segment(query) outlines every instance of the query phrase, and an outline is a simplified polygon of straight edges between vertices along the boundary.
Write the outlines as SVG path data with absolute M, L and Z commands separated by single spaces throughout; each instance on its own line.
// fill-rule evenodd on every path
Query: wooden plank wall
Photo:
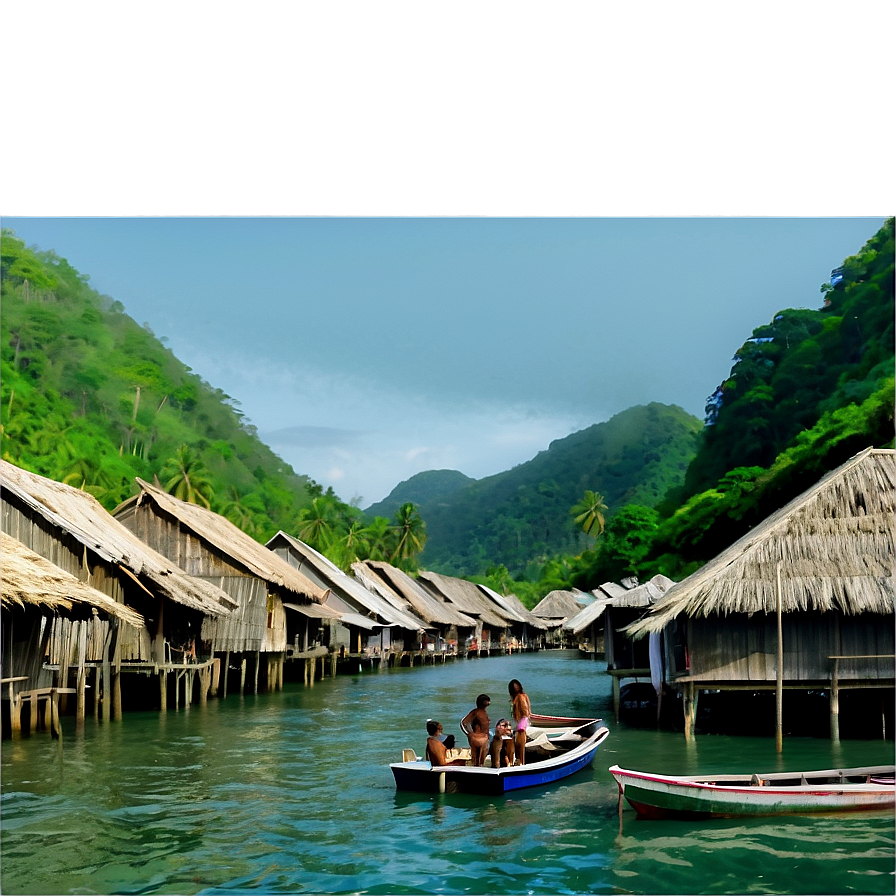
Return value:
M 777 624 L 774 614 L 737 615 L 688 620 L 688 646 L 691 664 L 690 681 L 773 682 L 776 676 Z M 824 681 L 830 678 L 831 662 L 827 657 L 838 655 L 877 655 L 894 653 L 893 619 L 867 613 L 857 617 L 845 617 L 838 613 L 808 613 L 783 616 L 784 678 L 790 681 Z M 841 680 L 887 677 L 893 677 L 893 660 L 858 660 L 841 663 Z

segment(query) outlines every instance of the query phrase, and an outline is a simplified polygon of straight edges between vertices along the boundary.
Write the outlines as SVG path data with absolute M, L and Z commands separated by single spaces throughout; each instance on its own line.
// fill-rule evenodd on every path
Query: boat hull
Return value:
M 860 783 L 808 783 L 784 786 L 771 780 L 760 786 L 727 784 L 723 785 L 708 781 L 690 780 L 630 771 L 614 766 L 610 770 L 625 798 L 641 817 L 654 819 L 667 818 L 700 818 L 759 816 L 854 811 L 893 810 L 896 803 L 896 787 L 892 784 Z
M 428 761 L 420 760 L 390 764 L 397 789 L 424 792 L 465 793 L 484 795 L 499 795 L 526 788 L 551 784 L 577 773 L 592 763 L 597 750 L 609 734 L 608 729 L 602 728 L 593 735 L 569 751 L 542 761 L 528 763 L 524 765 L 497 769 L 466 766 L 432 766 Z

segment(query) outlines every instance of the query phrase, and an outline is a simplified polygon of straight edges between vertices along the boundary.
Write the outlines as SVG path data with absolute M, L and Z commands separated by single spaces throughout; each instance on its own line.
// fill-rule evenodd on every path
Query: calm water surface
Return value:
M 45 735 L 2 744 L 2 892 L 6 894 L 192 894 L 196 893 L 545 894 L 625 893 L 640 894 L 823 894 L 894 893 L 894 817 L 889 813 L 685 823 L 641 821 L 626 807 L 620 828 L 615 784 L 607 770 L 612 763 L 664 772 L 814 768 L 892 762 L 894 741 L 843 740 L 837 749 L 824 739 L 786 739 L 783 757 L 775 755 L 773 738 L 702 736 L 689 746 L 679 734 L 616 726 L 612 721 L 610 680 L 597 665 L 564 650 L 329 678 L 309 689 L 290 683 L 281 693 L 213 701 L 185 712 L 128 714 L 122 723 L 88 725 L 80 738 L 68 718 L 62 747 Z M 389 767 L 407 746 L 423 752 L 426 717 L 438 718 L 451 734 L 479 692 L 491 693 L 493 720 L 506 713 L 507 681 L 521 679 L 537 711 L 573 715 L 602 714 L 612 732 L 591 768 L 561 784 L 501 798 L 397 793 Z

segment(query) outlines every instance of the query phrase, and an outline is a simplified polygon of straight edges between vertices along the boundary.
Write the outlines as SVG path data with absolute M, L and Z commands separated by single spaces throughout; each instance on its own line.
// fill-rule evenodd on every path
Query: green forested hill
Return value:
M 421 506 L 432 506 L 450 498 L 456 492 L 475 481 L 461 472 L 453 470 L 433 470 L 419 473 L 398 484 L 385 499 L 365 509 L 364 513 L 370 516 L 380 516 L 391 517 L 406 501 Z
M 553 442 L 546 451 L 507 472 L 476 481 L 435 502 L 420 502 L 420 511 L 427 524 L 428 542 L 420 560 L 429 568 L 457 574 L 483 573 L 489 566 L 504 565 L 513 575 L 536 574 L 538 566 L 557 553 L 579 552 L 592 542 L 576 526 L 569 509 L 589 490 L 600 492 L 610 510 L 629 503 L 653 506 L 673 486 L 680 485 L 694 452 L 701 421 L 678 408 L 655 403 L 626 410 L 609 420 Z
M 109 510 L 132 494 L 135 476 L 178 484 L 183 494 L 210 505 L 262 541 L 282 527 L 293 531 L 297 512 L 322 491 L 319 485 L 295 472 L 261 442 L 229 396 L 202 380 L 172 354 L 147 328 L 139 326 L 117 302 L 92 290 L 87 278 L 54 253 L 30 250 L 10 231 L 2 232 L 2 290 L 2 417 L 2 456 L 21 467 L 92 492 Z

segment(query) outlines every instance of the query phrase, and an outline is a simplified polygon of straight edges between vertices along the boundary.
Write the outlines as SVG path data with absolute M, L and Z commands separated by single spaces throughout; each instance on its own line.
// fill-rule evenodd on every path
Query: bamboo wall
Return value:
M 894 652 L 894 618 L 871 614 L 847 616 L 837 613 L 807 613 L 785 614 L 782 619 L 784 671 L 784 681 L 814 682 L 823 683 L 830 679 L 832 667 L 831 656 L 892 656 Z M 687 644 L 690 660 L 690 681 L 735 682 L 774 682 L 776 678 L 777 620 L 774 614 L 733 614 L 725 617 L 693 618 L 686 621 Z M 893 679 L 893 658 L 841 660 L 839 672 L 841 680 Z

